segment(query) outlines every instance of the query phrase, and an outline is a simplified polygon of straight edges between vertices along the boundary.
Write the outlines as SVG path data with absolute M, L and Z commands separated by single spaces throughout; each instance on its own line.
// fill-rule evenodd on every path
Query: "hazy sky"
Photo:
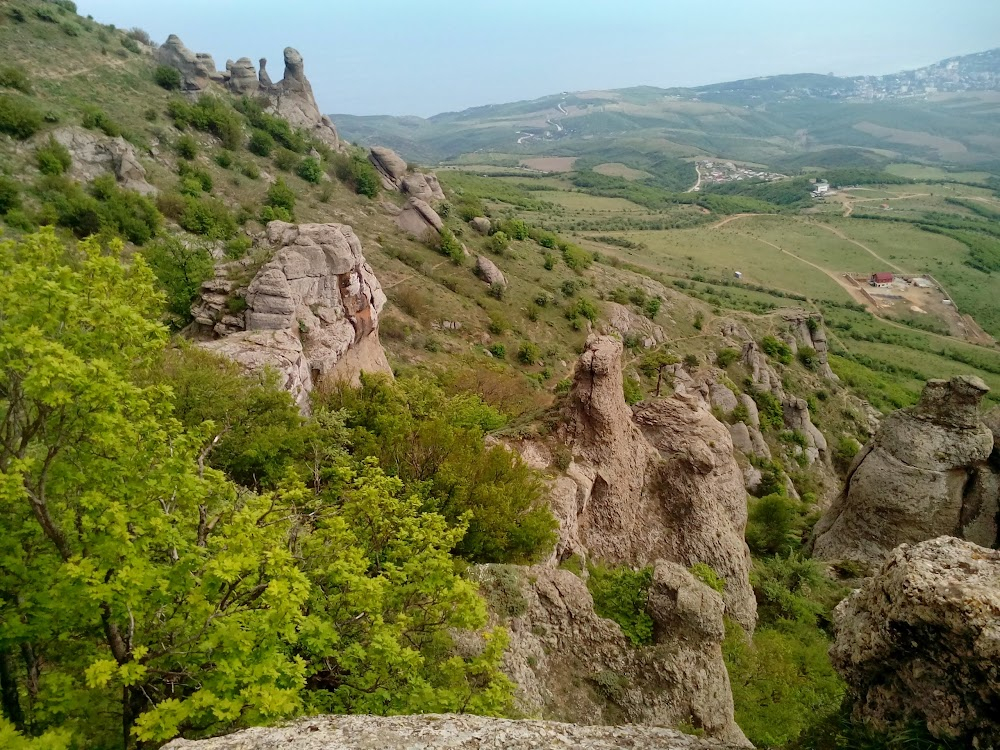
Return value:
M 227 59 L 268 57 L 271 77 L 280 79 L 284 46 L 299 48 L 322 111 L 329 113 L 427 115 L 479 105 L 529 99 L 560 91 L 640 85 L 685 86 L 782 73 L 880 74 L 928 64 L 942 58 L 1000 46 L 1000 0 L 615 0 L 289 0 L 267 3 L 256 0 L 78 0 L 80 12 L 120 27 L 142 26 L 159 42 L 176 32 L 192 50 L 212 53 L 221 69 Z

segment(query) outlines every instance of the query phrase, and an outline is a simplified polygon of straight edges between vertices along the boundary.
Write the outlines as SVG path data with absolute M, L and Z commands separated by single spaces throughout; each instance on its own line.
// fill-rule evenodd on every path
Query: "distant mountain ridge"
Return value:
M 477 153 L 520 155 L 542 154 L 585 155 L 610 138 L 619 148 L 624 140 L 646 153 L 655 140 L 659 152 L 681 157 L 722 156 L 770 164 L 815 150 L 834 147 L 862 149 L 881 158 L 905 158 L 935 163 L 988 165 L 1000 161 L 1000 138 L 993 133 L 1000 108 L 1000 50 L 996 49 L 950 58 L 924 67 L 882 76 L 843 77 L 815 74 L 794 74 L 753 78 L 691 88 L 660 88 L 649 86 L 555 94 L 532 100 L 480 106 L 425 118 L 414 117 L 330 115 L 344 136 L 353 142 L 387 144 L 412 159 L 436 162 L 461 160 Z

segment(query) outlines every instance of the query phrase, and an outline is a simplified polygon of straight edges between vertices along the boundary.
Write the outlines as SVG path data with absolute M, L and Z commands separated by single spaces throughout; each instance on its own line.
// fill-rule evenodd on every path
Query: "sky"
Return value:
M 80 13 L 123 28 L 142 27 L 158 42 L 175 32 L 191 50 L 211 53 L 221 69 L 227 59 L 268 57 L 271 78 L 281 78 L 283 48 L 293 46 L 304 55 L 306 72 L 323 113 L 429 115 L 486 104 L 525 100 L 559 92 L 636 86 L 693 86 L 780 73 L 882 74 L 929 64 L 943 58 L 1000 47 L 1000 0 L 614 0 L 286 0 L 282 2 L 251 0 L 77 0 Z

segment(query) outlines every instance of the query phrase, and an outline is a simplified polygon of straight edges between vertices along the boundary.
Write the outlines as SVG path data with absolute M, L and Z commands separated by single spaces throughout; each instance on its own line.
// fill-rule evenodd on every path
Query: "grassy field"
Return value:
M 938 167 L 908 163 L 892 163 L 886 166 L 886 170 L 893 174 L 917 180 L 952 180 L 962 182 L 983 182 L 991 175 L 987 172 L 971 171 L 956 171 L 948 170 Z

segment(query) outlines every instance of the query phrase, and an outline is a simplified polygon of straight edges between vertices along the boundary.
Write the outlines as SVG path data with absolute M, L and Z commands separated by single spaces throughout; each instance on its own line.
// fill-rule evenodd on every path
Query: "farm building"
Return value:
M 888 272 L 873 273 L 869 280 L 870 286 L 881 287 L 888 287 L 893 283 L 894 277 L 892 273 Z

